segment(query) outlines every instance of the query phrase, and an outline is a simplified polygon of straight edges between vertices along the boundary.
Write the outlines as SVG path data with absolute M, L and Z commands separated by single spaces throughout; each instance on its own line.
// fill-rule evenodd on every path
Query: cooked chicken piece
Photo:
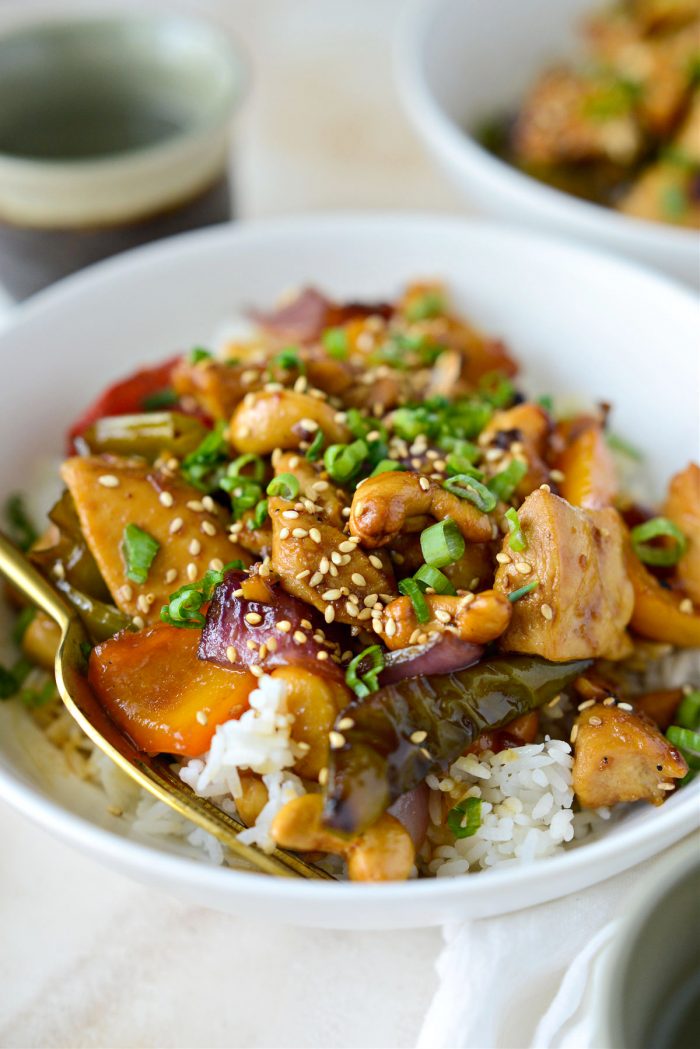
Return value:
M 512 457 L 527 462 L 528 470 L 515 491 L 523 499 L 536 488 L 549 480 L 549 470 L 544 461 L 551 424 L 549 417 L 541 406 L 531 403 L 522 403 L 512 408 L 496 412 L 479 436 L 479 445 L 485 449 L 501 448 L 505 456 L 491 464 L 492 473 L 496 474 L 503 469 Z
M 210 358 L 192 364 L 185 356 L 174 368 L 172 376 L 173 386 L 180 397 L 192 397 L 201 408 L 213 419 L 229 418 L 246 393 L 262 386 L 264 380 L 259 373 L 252 372 L 249 365 L 231 365 Z M 255 381 L 250 381 L 251 376 L 256 376 Z
M 250 558 L 242 548 L 229 540 L 221 511 L 211 500 L 206 510 L 201 492 L 185 483 L 180 475 L 158 470 L 141 459 L 126 459 L 108 455 L 69 458 L 61 467 L 61 474 L 73 497 L 85 539 L 118 608 L 130 616 L 139 616 L 146 624 L 160 621 L 160 608 L 174 591 L 188 582 L 202 577 L 213 563 L 220 566 L 238 558 L 249 564 Z M 125 527 L 133 523 L 157 541 L 159 548 L 149 568 L 146 582 L 141 585 L 126 577 L 127 567 L 122 550 Z
M 348 504 L 343 490 L 338 488 L 330 481 L 321 477 L 324 472 L 322 464 L 316 465 L 304 457 L 294 453 L 282 453 L 273 457 L 276 476 L 286 473 L 294 474 L 300 484 L 299 498 L 315 505 L 316 511 L 311 505 L 305 508 L 313 513 L 319 512 L 327 522 L 342 531 L 345 521 L 342 511 Z
M 272 566 L 281 578 L 286 591 L 322 611 L 328 623 L 338 621 L 352 626 L 369 625 L 372 608 L 377 602 L 388 600 L 396 594 L 396 584 L 375 554 L 366 554 L 352 538 L 303 508 L 302 504 L 274 497 L 269 500 L 269 511 L 272 524 Z
M 539 489 L 529 495 L 518 510 L 521 529 L 527 545 L 525 552 L 516 553 L 510 548 L 508 536 L 503 539 L 502 553 L 509 561 L 499 566 L 493 588 L 508 594 L 533 581 L 538 580 L 537 588 L 515 602 L 511 624 L 501 640 L 501 647 L 507 651 L 535 654 L 552 661 L 564 661 L 589 657 L 619 659 L 631 652 L 631 644 L 625 630 L 632 614 L 633 592 L 625 568 L 625 534 L 619 515 L 613 510 L 586 511 L 570 506 L 566 501 L 550 492 Z
M 487 644 L 502 634 L 510 621 L 513 606 L 501 593 L 491 590 L 477 594 L 453 595 L 426 594 L 425 598 L 430 614 L 428 622 L 420 624 L 411 598 L 407 596 L 397 598 L 388 604 L 384 610 L 374 621 L 374 629 L 391 651 L 424 642 L 422 636 L 450 630 L 463 641 L 478 645 Z
M 633 109 L 633 99 L 619 80 L 609 77 L 595 76 L 564 67 L 557 67 L 543 73 L 521 107 L 514 132 L 514 150 L 519 161 L 524 164 L 545 166 L 601 160 L 630 164 L 641 152 L 643 137 Z
M 284 389 L 276 391 L 261 391 L 247 395 L 234 412 L 230 426 L 231 441 L 240 452 L 263 455 L 271 453 L 276 449 L 297 449 L 304 442 L 311 442 L 319 428 L 325 434 L 327 444 L 348 442 L 353 437 L 334 409 L 327 401 L 291 390 Z
M 614 705 L 606 706 L 601 702 L 581 712 L 575 724 L 574 741 L 573 789 L 583 808 L 596 808 L 644 800 L 659 806 L 674 787 L 673 780 L 682 778 L 688 772 L 687 763 L 647 716 Z
M 671 480 L 663 514 L 676 524 L 686 538 L 687 544 L 686 552 L 676 566 L 676 573 L 683 590 L 696 604 L 700 605 L 700 466 L 691 462 L 684 470 L 676 474 Z

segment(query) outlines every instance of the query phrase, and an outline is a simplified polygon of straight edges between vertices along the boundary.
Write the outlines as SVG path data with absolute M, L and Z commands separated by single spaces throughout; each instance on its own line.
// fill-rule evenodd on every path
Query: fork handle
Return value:
M 63 633 L 66 630 L 73 614 L 59 593 L 27 558 L 4 534 L 0 531 L 0 572 L 34 604 L 38 606 L 57 623 Z

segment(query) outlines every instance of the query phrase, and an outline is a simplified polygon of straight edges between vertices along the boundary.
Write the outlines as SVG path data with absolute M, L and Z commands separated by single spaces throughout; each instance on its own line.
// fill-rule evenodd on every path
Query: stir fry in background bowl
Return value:
M 694 228 L 700 228 L 700 10 L 694 0 L 629 0 L 590 15 L 582 21 L 583 46 L 578 58 L 548 67 L 534 82 L 515 114 L 494 120 L 481 130 L 482 143 L 527 174 L 560 189 L 634 217 Z
M 243 839 L 264 849 L 280 846 L 323 855 L 331 870 L 361 881 L 456 875 L 552 855 L 595 833 L 616 806 L 645 801 L 658 805 L 692 775 L 700 760 L 700 693 L 690 687 L 648 691 L 644 682 L 674 650 L 700 647 L 700 468 L 692 463 L 672 479 L 664 505 L 652 511 L 619 482 L 616 460 L 635 457 L 608 429 L 609 404 L 563 416 L 547 395 L 529 402 L 518 392 L 518 365 L 506 346 L 453 313 L 445 286 L 424 282 L 410 286 L 396 302 L 337 303 L 310 287 L 254 318 L 256 328 L 215 355 L 201 346 L 110 386 L 71 428 L 61 475 L 66 488 L 39 538 L 15 497 L 10 507 L 17 539 L 83 617 L 95 644 L 85 658 L 88 680 L 107 711 L 144 752 L 172 755 L 186 784 L 244 820 Z M 23 607 L 15 630 L 23 658 L 2 673 L 3 697 L 29 706 L 58 746 L 77 746 L 50 679 L 58 631 L 42 614 Z M 99 757 L 82 744 L 89 776 L 104 776 Z M 219 845 L 198 833 L 198 843 L 216 860 L 225 861 Z M 157 802 L 128 797 L 146 823 Z

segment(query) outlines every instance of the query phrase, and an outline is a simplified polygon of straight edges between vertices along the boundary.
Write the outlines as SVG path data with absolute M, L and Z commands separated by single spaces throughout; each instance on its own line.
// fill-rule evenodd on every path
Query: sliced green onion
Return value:
M 278 365 L 281 368 L 288 371 L 297 370 L 303 375 L 306 370 L 305 364 L 299 355 L 299 347 L 291 346 L 280 351 L 277 355 L 273 357 L 270 363 Z
M 26 552 L 38 538 L 38 533 L 26 510 L 23 497 L 19 494 L 13 494 L 7 500 L 4 507 L 4 515 L 10 537 L 19 548 Z
M 378 677 L 385 665 L 383 650 L 380 645 L 373 645 L 364 650 L 351 661 L 346 670 L 345 680 L 349 687 L 354 691 L 358 698 L 363 698 L 379 690 L 379 684 Z M 363 664 L 369 663 L 368 667 Z
M 207 492 L 212 491 L 219 484 L 219 468 L 227 461 L 227 442 L 225 436 L 226 424 L 225 420 L 219 420 L 212 431 L 206 435 L 199 445 L 182 461 L 181 468 L 182 475 L 188 482 L 202 491 Z
M 141 403 L 144 411 L 156 411 L 166 409 L 172 407 L 178 403 L 179 398 L 177 393 L 172 388 L 166 388 L 152 393 L 143 398 Z
M 382 459 L 377 464 L 369 476 L 373 477 L 383 473 L 389 472 L 404 471 L 406 468 L 400 463 L 394 460 L 388 459 Z
M 386 428 L 381 421 L 367 415 L 355 408 L 349 408 L 346 413 L 345 424 L 355 438 L 360 439 L 366 439 L 370 433 L 374 432 L 378 433 L 381 439 L 386 440 L 387 436 L 387 432 Z
M 20 612 L 14 624 L 12 632 L 12 637 L 14 642 L 19 645 L 28 627 L 35 617 L 37 613 L 37 609 L 30 606 L 25 606 Z
M 639 560 L 646 564 L 658 566 L 671 566 L 676 564 L 686 551 L 687 543 L 685 536 L 677 526 L 670 520 L 664 517 L 657 517 L 638 525 L 632 529 L 630 534 L 633 548 Z M 648 541 L 662 536 L 671 538 L 674 542 L 673 547 L 660 547 L 650 545 Z
M 700 690 L 694 690 L 685 695 L 676 713 L 676 719 L 680 726 L 695 731 L 700 730 Z
M 447 476 L 457 476 L 464 475 L 478 479 L 483 481 L 484 473 L 473 465 L 470 461 L 462 456 L 454 454 L 449 454 L 445 460 Z
M 355 477 L 359 472 L 361 466 L 368 453 L 368 446 L 364 440 L 358 440 L 348 445 L 339 444 L 331 445 L 326 451 L 324 457 L 324 464 L 332 480 L 337 484 L 344 485 Z
M 18 687 L 15 677 L 12 671 L 1 665 L 0 666 L 0 700 L 5 700 L 10 698 L 16 694 Z
M 412 409 L 407 407 L 398 408 L 393 414 L 391 422 L 394 432 L 399 436 L 407 441 L 411 441 L 426 431 L 426 417 L 424 413 L 421 413 L 421 409 Z
M 412 578 L 407 578 L 400 581 L 398 585 L 399 592 L 410 598 L 418 621 L 420 623 L 427 623 L 430 619 L 430 608 L 418 583 Z
M 221 570 L 209 570 L 201 580 L 185 585 L 170 595 L 169 602 L 161 607 L 161 620 L 170 625 L 180 628 L 200 629 L 204 625 L 205 617 L 200 610 L 203 604 L 211 600 L 215 589 L 223 580 L 226 573 L 232 570 L 242 570 L 244 566 L 242 561 L 236 560 L 226 564 Z
M 537 403 L 543 408 L 550 414 L 552 414 L 554 410 L 554 401 L 552 396 L 548 394 L 544 394 L 537 398 Z
M 504 470 L 501 471 L 489 480 L 488 487 L 498 499 L 506 502 L 510 500 L 518 485 L 527 472 L 528 467 L 524 461 L 517 459 L 513 459 Z
M 253 480 L 259 484 L 263 481 L 265 474 L 265 463 L 261 457 L 252 453 L 248 453 L 240 456 L 230 463 L 226 471 L 227 476 L 232 477 L 245 477 Z M 252 470 L 244 475 L 244 470 L 252 466 Z
M 220 483 L 222 488 L 231 495 L 232 516 L 237 520 L 248 510 L 256 505 L 263 495 L 261 486 L 251 478 L 234 476 L 235 477 L 224 477 Z
M 347 332 L 343 327 L 327 328 L 322 335 L 322 342 L 325 349 L 328 354 L 338 360 L 343 360 L 347 358 L 349 351 L 349 346 Z
M 660 201 L 661 207 L 666 217 L 672 220 L 677 220 L 683 217 L 688 208 L 688 197 L 686 192 L 681 185 L 675 184 L 665 186 L 661 189 L 660 196 Z
M 513 603 L 518 601 L 532 592 L 539 586 L 539 580 L 536 579 L 513 591 L 507 595 L 508 600 Z
M 445 519 L 423 530 L 420 536 L 420 541 L 423 557 L 426 563 L 437 568 L 441 568 L 458 560 L 463 556 L 465 549 L 465 541 L 456 524 L 450 517 Z
M 316 461 L 320 458 L 324 448 L 325 442 L 325 437 L 322 431 L 318 429 L 306 453 L 305 457 L 311 461 Z
M 144 584 L 147 580 L 150 568 L 160 548 L 160 544 L 154 537 L 134 523 L 128 523 L 124 530 L 121 550 L 126 566 L 126 575 L 128 579 L 138 584 Z
M 273 479 L 267 486 L 267 494 L 270 496 L 279 496 L 287 500 L 294 500 L 299 493 L 300 487 L 299 482 L 296 476 L 290 473 L 282 473 Z
M 644 460 L 641 452 L 631 444 L 616 434 L 610 433 L 606 435 L 606 443 L 612 450 L 624 455 L 631 460 L 640 462 Z
M 522 532 L 520 523 L 517 511 L 511 507 L 506 511 L 505 516 L 509 532 L 509 545 L 511 549 L 518 552 L 524 552 L 527 548 L 527 542 Z
M 516 388 L 508 377 L 499 372 L 491 372 L 483 375 L 479 383 L 479 395 L 495 408 L 502 409 L 511 405 L 516 397 Z
M 438 447 L 444 451 L 450 452 L 455 456 L 464 460 L 472 465 L 480 458 L 482 453 L 480 448 L 471 442 L 460 438 L 456 438 L 446 433 L 439 435 L 436 442 Z
M 487 487 L 474 477 L 464 474 L 460 474 L 443 481 L 443 487 L 460 498 L 469 501 L 483 512 L 487 513 L 493 510 L 497 504 L 497 496 Z
M 248 530 L 252 531 L 263 527 L 268 516 L 268 501 L 261 498 L 255 506 L 253 514 L 247 523 Z
M 433 565 L 426 564 L 420 567 L 415 573 L 413 578 L 420 586 L 424 586 L 433 590 L 439 594 L 456 595 L 456 590 L 451 581 L 437 568 Z
M 449 811 L 447 817 L 447 823 L 450 830 L 456 839 L 461 839 L 473 836 L 482 824 L 481 809 L 481 798 L 469 797 L 460 802 Z
M 212 359 L 213 355 L 210 351 L 202 347 L 197 346 L 190 350 L 187 360 L 191 364 L 197 364 L 205 360 Z
M 696 771 L 700 770 L 700 734 L 689 729 L 679 726 L 673 725 L 668 728 L 666 735 L 667 739 L 676 747 L 681 751 L 690 768 Z
M 446 312 L 446 303 L 444 295 L 438 291 L 432 290 L 426 292 L 410 301 L 405 310 L 405 316 L 411 322 L 416 322 L 437 317 Z

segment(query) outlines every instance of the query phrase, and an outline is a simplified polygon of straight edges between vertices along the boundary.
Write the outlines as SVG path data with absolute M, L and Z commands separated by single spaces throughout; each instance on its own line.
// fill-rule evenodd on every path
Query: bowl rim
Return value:
M 576 874 L 579 887 L 593 884 L 649 857 L 688 833 L 697 821 L 700 780 L 686 788 L 658 828 L 653 821 L 640 827 L 635 821 L 616 827 L 615 832 L 539 863 L 489 871 L 486 878 L 437 878 L 367 885 L 342 881 L 334 883 L 265 877 L 182 856 L 115 833 L 66 808 L 0 763 L 0 797 L 47 831 L 84 850 L 151 878 L 160 874 L 169 884 L 191 885 L 217 892 L 288 904 L 316 901 L 381 909 L 386 904 L 427 906 L 501 895 L 508 892 L 536 890 L 548 874 L 547 900 L 576 890 L 562 875 Z M 461 230 L 465 235 L 490 238 L 508 251 L 537 247 L 571 264 L 595 263 L 597 271 L 608 270 L 611 282 L 623 274 L 640 283 L 640 292 L 655 287 L 689 317 L 697 312 L 696 296 L 681 284 L 636 262 L 607 254 L 592 246 L 567 242 L 564 238 L 481 220 L 421 212 L 363 212 L 347 211 L 262 219 L 240 225 L 224 224 L 158 241 L 103 261 L 70 276 L 20 304 L 0 334 L 0 354 L 15 330 L 36 323 L 50 323 L 52 309 L 83 302 L 126 271 L 144 272 L 179 255 L 200 255 L 211 244 L 232 242 L 238 244 L 339 231 L 352 236 L 364 228 L 377 232 L 401 229 L 425 236 Z M 499 914 L 521 907 L 500 905 Z M 535 891 L 526 906 L 541 901 Z M 635 846 L 633 861 L 624 857 Z M 417 912 L 415 925 L 426 924 Z
M 465 177 L 478 180 L 525 208 L 535 205 L 549 217 L 589 234 L 605 235 L 650 249 L 672 250 L 682 254 L 694 252 L 700 265 L 700 238 L 698 231 L 626 215 L 540 182 L 492 154 L 476 140 L 473 134 L 460 126 L 438 102 L 425 75 L 424 46 L 428 34 L 444 8 L 456 0 L 409 0 L 400 17 L 393 48 L 393 60 L 395 76 L 404 111 L 415 129 L 430 146 Z

